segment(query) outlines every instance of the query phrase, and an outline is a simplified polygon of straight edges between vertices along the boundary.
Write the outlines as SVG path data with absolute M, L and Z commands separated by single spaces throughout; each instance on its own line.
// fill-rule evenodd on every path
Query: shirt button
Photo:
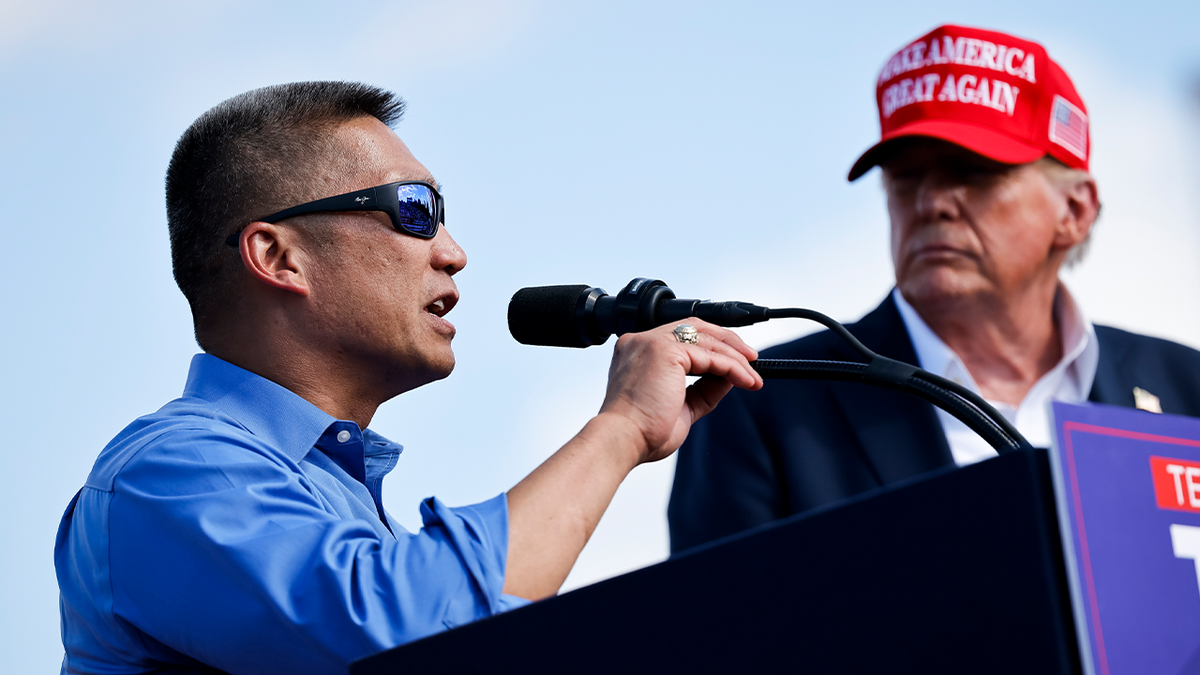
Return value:
M 336 437 L 339 443 L 345 443 L 349 441 L 351 437 L 351 433 L 347 430 L 339 431 Z

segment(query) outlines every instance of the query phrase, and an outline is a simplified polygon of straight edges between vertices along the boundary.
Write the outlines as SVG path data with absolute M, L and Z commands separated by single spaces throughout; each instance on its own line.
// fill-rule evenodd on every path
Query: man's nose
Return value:
M 433 241 L 431 265 L 436 269 L 444 270 L 453 275 L 462 270 L 468 261 L 464 250 L 458 244 L 443 225 L 439 230 Z
M 945 172 L 931 171 L 923 176 L 918 186 L 916 196 L 916 210 L 922 220 L 930 222 L 957 218 L 960 214 L 962 194 L 964 188 L 961 179 Z

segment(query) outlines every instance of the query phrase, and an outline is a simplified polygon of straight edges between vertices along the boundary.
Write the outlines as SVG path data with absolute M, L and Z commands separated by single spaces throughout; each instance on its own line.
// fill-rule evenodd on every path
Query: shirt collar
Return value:
M 297 462 L 313 448 L 317 441 L 336 419 L 293 392 L 274 382 L 209 354 L 200 353 L 193 357 L 183 395 L 208 401 L 238 424 Z
M 1063 358 L 1044 378 L 1061 371 L 1071 387 L 1084 399 L 1088 396 L 1094 381 L 1099 359 L 1099 347 L 1093 324 L 1086 317 L 1065 285 L 1060 280 L 1056 292 L 1053 311 L 1060 323 L 1063 346 Z M 960 357 L 932 330 L 896 288 L 892 296 L 910 337 L 920 365 L 923 369 L 959 383 L 979 394 L 979 389 Z
M 897 287 L 891 293 L 913 345 L 920 367 L 927 371 L 955 381 L 976 391 L 978 390 L 959 358 L 932 330 L 909 303 L 904 298 Z M 952 377 L 952 371 L 958 370 L 966 374 L 968 381 L 963 381 L 960 373 L 954 372 Z
M 1089 396 L 1098 367 L 1099 355 L 1099 343 L 1093 324 L 1086 316 L 1064 284 L 1060 281 L 1055 299 L 1055 311 L 1060 323 L 1062 333 L 1064 358 L 1062 362 L 1068 368 L 1066 376 L 1073 380 L 1084 401 Z

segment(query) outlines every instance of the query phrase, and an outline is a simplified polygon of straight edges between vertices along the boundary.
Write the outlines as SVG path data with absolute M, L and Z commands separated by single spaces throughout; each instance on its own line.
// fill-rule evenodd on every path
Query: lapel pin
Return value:
M 1136 386 L 1133 391 L 1135 407 L 1140 410 L 1161 414 L 1162 410 L 1159 398 L 1149 392 Z

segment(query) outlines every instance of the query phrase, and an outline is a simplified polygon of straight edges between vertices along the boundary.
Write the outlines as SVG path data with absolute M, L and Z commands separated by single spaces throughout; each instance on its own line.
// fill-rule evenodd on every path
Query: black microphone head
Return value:
M 593 288 L 580 284 L 521 288 L 513 295 L 508 308 L 508 322 L 510 333 L 520 343 L 530 345 L 584 348 L 593 344 L 586 340 L 579 313 L 580 301 L 590 293 Z

